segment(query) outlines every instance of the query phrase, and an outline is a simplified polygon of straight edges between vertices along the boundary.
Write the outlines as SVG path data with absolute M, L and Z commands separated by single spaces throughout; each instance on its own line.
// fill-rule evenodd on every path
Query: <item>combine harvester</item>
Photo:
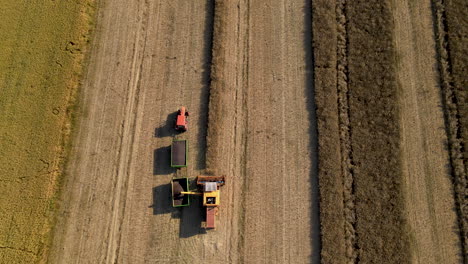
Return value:
M 217 214 L 220 203 L 220 194 L 219 187 L 225 185 L 225 176 L 209 176 L 199 175 L 196 179 L 198 190 L 196 191 L 190 191 L 188 178 L 176 178 L 171 181 L 172 189 L 172 201 L 173 207 L 178 207 L 189 206 L 190 202 L 189 195 L 199 195 L 203 197 L 203 205 L 206 211 L 206 223 L 204 227 L 207 229 L 215 229 L 215 217 Z

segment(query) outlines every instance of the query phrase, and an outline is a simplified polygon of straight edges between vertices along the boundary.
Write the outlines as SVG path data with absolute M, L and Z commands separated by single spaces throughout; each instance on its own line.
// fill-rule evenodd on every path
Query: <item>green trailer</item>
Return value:
M 188 147 L 188 143 L 187 140 L 173 140 L 171 147 L 171 167 L 176 168 L 188 167 L 187 166 Z
M 174 178 L 176 179 L 172 179 L 171 183 L 172 191 L 172 203 L 173 207 L 180 207 L 189 206 L 190 204 L 190 195 L 185 195 L 181 193 L 184 192 L 188 192 L 189 190 L 189 183 L 188 178 Z

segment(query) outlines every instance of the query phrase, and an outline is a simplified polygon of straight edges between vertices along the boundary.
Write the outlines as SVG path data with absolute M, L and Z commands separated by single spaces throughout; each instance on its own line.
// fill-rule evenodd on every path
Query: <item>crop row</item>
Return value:
M 349 44 L 348 48 L 349 74 L 349 100 L 351 116 L 350 125 L 352 130 L 351 141 L 353 152 L 353 167 L 355 186 L 356 212 L 357 216 L 356 231 L 358 235 L 359 259 L 364 262 L 404 263 L 409 261 L 409 240 L 406 232 L 403 212 L 402 181 L 400 158 L 400 134 L 397 89 L 397 83 L 395 65 L 395 50 L 393 42 L 393 21 L 388 1 L 371 0 L 360 2 L 349 2 L 347 9 Z
M 462 246 L 464 261 L 467 262 L 468 250 L 467 240 L 468 234 L 468 202 L 466 198 L 468 194 L 468 185 L 467 167 L 468 151 L 466 147 L 468 143 L 468 104 L 467 100 L 468 74 L 468 59 L 466 55 L 468 52 L 468 26 L 466 2 L 458 0 L 450 1 L 434 0 L 432 3 L 435 22 L 436 45 L 438 53 L 438 61 L 440 76 L 440 81 L 443 97 L 444 109 L 449 146 L 450 157 L 459 227 L 461 231 Z
M 348 42 L 349 42 L 347 29 L 348 25 L 346 15 L 346 10 L 347 0 L 337 0 L 336 12 L 337 24 L 337 76 L 338 112 L 340 136 L 341 158 L 341 168 L 343 180 L 344 217 L 345 223 L 344 229 L 346 241 L 346 256 L 348 263 L 354 263 L 358 257 L 357 245 L 356 222 L 355 191 L 354 178 L 352 166 L 353 163 L 352 154 L 350 118 L 349 95 L 349 86 L 348 81 L 349 77 L 348 60 Z
M 400 132 L 398 119 L 397 82 L 395 74 L 395 52 L 392 40 L 393 23 L 388 1 L 363 1 L 365 2 L 329 1 L 313 1 L 314 68 L 319 140 L 319 174 L 322 242 L 322 263 L 344 263 L 367 262 L 402 263 L 409 261 L 409 240 L 406 234 L 403 213 L 403 203 L 401 189 L 402 180 L 399 148 Z
M 321 242 L 321 263 L 346 263 L 346 241 L 349 241 L 344 232 L 345 221 L 344 214 L 343 179 L 342 172 L 340 134 L 338 111 L 337 76 L 337 38 L 336 1 L 318 0 L 312 2 L 314 69 L 314 82 L 318 138 L 318 170 L 320 197 L 319 201 L 320 207 Z

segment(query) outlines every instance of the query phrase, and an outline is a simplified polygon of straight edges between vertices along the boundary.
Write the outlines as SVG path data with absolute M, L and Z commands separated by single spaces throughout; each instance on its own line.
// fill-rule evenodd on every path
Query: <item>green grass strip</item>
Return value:
M 58 194 L 63 165 L 68 152 L 71 127 L 72 110 L 75 104 L 83 59 L 83 51 L 88 41 L 92 10 L 91 1 L 50 1 L 0 0 L 0 16 L 2 20 L 0 24 L 0 198 L 0 263 L 28 263 L 43 262 L 47 253 Z

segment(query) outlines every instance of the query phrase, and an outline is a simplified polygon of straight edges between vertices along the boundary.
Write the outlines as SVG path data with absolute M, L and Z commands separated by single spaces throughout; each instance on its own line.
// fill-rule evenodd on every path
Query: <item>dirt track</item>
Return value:
M 170 208 L 168 182 L 177 173 L 169 167 L 168 147 L 173 136 L 171 126 L 173 112 L 183 104 L 191 111 L 189 132 L 176 137 L 188 137 L 190 144 L 188 169 L 178 170 L 177 175 L 195 176 L 205 170 L 205 158 L 211 53 L 213 1 L 162 1 L 158 3 L 135 0 L 121 4 L 114 1 L 103 2 L 98 21 L 98 31 L 84 88 L 84 111 L 64 192 L 63 203 L 52 252 L 52 261 L 58 263 L 169 263 L 205 262 L 222 263 L 301 263 L 319 260 L 319 244 L 315 148 L 315 129 L 312 98 L 311 13 L 310 1 L 282 1 L 272 4 L 255 1 L 232 2 L 226 10 L 230 11 L 226 26 L 233 36 L 222 36 L 221 42 L 234 57 L 224 65 L 214 65 L 233 76 L 226 76 L 225 85 L 236 88 L 225 93 L 238 96 L 229 97 L 223 115 L 226 119 L 218 127 L 224 134 L 209 146 L 211 156 L 219 154 L 210 164 L 210 169 L 227 175 L 229 180 L 222 192 L 222 206 L 218 219 L 218 229 L 205 235 L 200 226 L 202 214 L 195 200 L 192 206 L 181 211 Z M 236 72 L 227 67 L 231 63 L 239 67 Z
M 446 147 L 447 143 L 447 136 L 445 132 L 440 88 L 437 82 L 436 52 L 430 1 L 421 0 L 413 3 L 409 3 L 402 1 L 394 1 L 396 45 L 399 58 L 397 66 L 401 89 L 401 119 L 402 135 L 404 186 L 409 224 L 413 235 L 413 263 L 459 263 L 460 242 L 457 230 L 457 223 L 452 184 L 448 167 L 449 161 L 449 155 Z

